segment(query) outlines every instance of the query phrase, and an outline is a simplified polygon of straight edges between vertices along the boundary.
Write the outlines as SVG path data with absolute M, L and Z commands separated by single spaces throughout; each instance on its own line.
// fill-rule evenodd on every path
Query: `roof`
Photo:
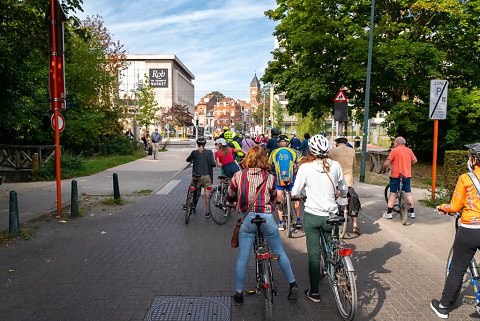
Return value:
M 127 61 L 136 60 L 144 61 L 153 60 L 170 60 L 174 62 L 186 75 L 188 77 L 192 80 L 196 79 L 195 78 L 195 77 L 191 71 L 182 63 L 176 55 L 172 54 L 152 54 L 129 54 L 126 58 Z
M 260 84 L 256 76 L 256 74 L 255 74 L 250 84 L 250 87 L 260 87 Z

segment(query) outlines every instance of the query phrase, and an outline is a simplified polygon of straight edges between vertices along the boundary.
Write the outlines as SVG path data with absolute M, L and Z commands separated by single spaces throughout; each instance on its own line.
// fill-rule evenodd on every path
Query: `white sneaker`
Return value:
M 283 221 L 279 221 L 281 222 L 278 224 L 278 230 L 282 231 L 285 230 L 284 226 Z
M 416 216 L 414 212 L 409 212 L 408 215 L 410 218 L 414 219 Z
M 392 213 L 388 213 L 387 211 L 383 210 L 382 215 L 384 218 L 391 219 L 393 218 Z

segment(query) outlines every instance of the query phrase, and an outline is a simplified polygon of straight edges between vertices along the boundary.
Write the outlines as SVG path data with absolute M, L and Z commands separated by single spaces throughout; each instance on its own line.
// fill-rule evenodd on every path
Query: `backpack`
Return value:
M 349 187 L 348 189 L 348 193 L 347 197 L 349 198 L 348 206 L 348 210 L 349 214 L 353 216 L 357 216 L 361 211 L 361 204 L 358 195 L 353 188 Z

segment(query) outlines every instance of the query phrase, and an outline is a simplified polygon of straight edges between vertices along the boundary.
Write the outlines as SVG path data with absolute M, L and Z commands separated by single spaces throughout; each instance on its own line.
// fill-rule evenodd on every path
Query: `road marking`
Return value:
M 172 180 L 166 185 L 158 192 L 155 194 L 160 195 L 164 195 L 169 194 L 170 190 L 171 192 L 175 186 L 181 181 L 179 180 Z

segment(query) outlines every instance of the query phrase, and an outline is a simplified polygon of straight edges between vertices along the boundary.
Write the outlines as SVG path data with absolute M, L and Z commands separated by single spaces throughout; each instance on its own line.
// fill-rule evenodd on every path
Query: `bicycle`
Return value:
M 200 199 L 201 188 L 198 188 L 198 181 L 200 177 L 200 175 L 193 173 L 192 174 L 192 183 L 191 183 L 187 192 L 187 206 L 185 218 L 185 223 L 188 224 L 189 222 L 190 217 L 196 210 L 196 206 L 198 202 L 199 197 Z
M 287 188 L 284 191 L 284 199 L 282 204 L 283 212 L 282 216 L 284 221 L 286 225 L 285 231 L 288 237 L 291 238 L 296 228 L 295 224 L 296 222 L 296 213 L 293 205 L 293 201 L 291 196 L 290 193 Z M 290 179 L 284 179 L 284 182 L 288 185 L 290 181 Z
M 320 279 L 327 275 L 340 313 L 343 319 L 349 321 L 354 319 L 357 308 L 357 295 L 356 284 L 353 265 L 350 256 L 353 252 L 353 250 L 340 245 L 338 230 L 340 224 L 345 222 L 345 218 L 341 216 L 336 216 L 328 219 L 326 223 L 332 225 L 332 233 L 329 241 L 326 240 L 324 232 L 320 228 L 321 236 L 321 259 L 320 266 L 321 268 Z
M 273 304 L 274 300 L 272 296 L 277 295 L 277 286 L 274 280 L 271 262 L 271 259 L 278 260 L 279 256 L 275 254 L 271 254 L 269 247 L 262 234 L 260 228 L 261 224 L 265 223 L 266 219 L 256 215 L 250 222 L 257 225 L 257 230 L 253 246 L 253 250 L 256 261 L 256 290 L 247 292 L 250 294 L 255 293 L 260 294 L 263 302 L 265 315 L 265 320 L 273 320 Z
M 224 225 L 229 220 L 231 212 L 231 207 L 227 204 L 226 199 L 227 192 L 230 180 L 232 179 L 225 176 L 218 176 L 222 183 L 212 188 L 209 198 L 209 204 L 213 203 L 213 206 L 210 205 L 211 216 L 214 222 L 219 225 Z
M 478 287 L 478 281 L 480 280 L 480 276 L 477 263 L 475 257 L 473 257 L 470 263 L 469 268 L 470 279 L 474 289 L 475 295 L 474 299 L 476 303 L 475 309 L 477 314 L 480 316 L 480 290 Z M 446 278 L 448 275 L 451 267 L 453 256 L 453 244 L 450 250 L 447 261 L 446 270 Z M 462 284 L 468 282 L 468 276 L 467 279 L 462 282 L 456 291 L 453 298 L 453 303 L 457 300 L 460 294 L 462 288 Z M 458 222 L 461 216 L 459 212 L 455 213 L 446 213 L 451 216 L 455 216 L 455 230 L 457 230 L 459 224 Z M 442 212 L 444 211 L 438 210 Z M 465 274 L 468 275 L 468 273 Z
M 343 239 L 346 233 L 348 223 L 349 219 L 348 210 L 348 205 L 338 205 L 338 216 L 339 216 L 343 217 L 345 221 L 340 225 L 339 226 L 339 236 L 342 240 Z
M 396 197 L 395 203 L 393 209 L 394 212 L 400 213 L 402 224 L 405 225 L 408 221 L 408 214 L 409 210 L 408 203 L 406 195 L 406 193 L 403 189 L 403 184 L 402 179 L 406 177 L 402 175 L 399 176 L 400 179 L 399 192 Z M 387 184 L 384 193 L 386 202 L 388 203 L 390 192 L 390 184 Z

